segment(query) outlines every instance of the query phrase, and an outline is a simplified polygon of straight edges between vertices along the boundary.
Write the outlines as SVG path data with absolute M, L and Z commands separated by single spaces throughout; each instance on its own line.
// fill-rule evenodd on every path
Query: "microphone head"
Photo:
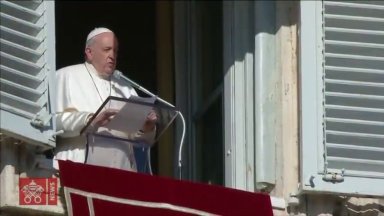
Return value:
M 117 79 L 120 79 L 120 77 L 122 73 L 123 72 L 121 72 L 117 70 L 115 70 L 113 74 L 113 77 Z

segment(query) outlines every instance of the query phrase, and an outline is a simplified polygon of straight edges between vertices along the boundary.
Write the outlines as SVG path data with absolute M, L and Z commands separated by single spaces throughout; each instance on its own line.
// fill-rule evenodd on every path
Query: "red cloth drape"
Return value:
M 179 208 L 186 208 L 223 216 L 230 215 L 246 215 L 273 216 L 272 208 L 270 199 L 268 195 L 248 192 L 211 185 L 197 183 L 147 175 L 115 169 L 65 161 L 59 161 L 61 187 L 66 187 L 69 191 L 75 189 L 84 192 L 91 193 L 93 208 L 96 216 L 142 215 L 197 215 L 195 214 L 182 212 Z M 86 196 L 70 193 L 71 203 L 74 216 L 85 216 L 89 215 L 89 208 Z M 128 203 L 116 203 L 116 201 L 106 201 L 105 198 L 97 198 L 94 194 L 105 195 L 111 197 L 119 198 L 121 202 L 127 201 Z

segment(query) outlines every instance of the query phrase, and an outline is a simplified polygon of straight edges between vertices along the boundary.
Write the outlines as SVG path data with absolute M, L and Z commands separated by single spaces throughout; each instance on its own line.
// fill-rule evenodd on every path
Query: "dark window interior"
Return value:
M 223 13 L 222 1 L 199 1 L 197 4 L 200 17 L 199 21 L 201 26 L 201 70 L 197 75 L 201 80 L 201 85 L 200 94 L 197 95 L 198 104 L 202 107 L 208 103 L 208 99 L 223 81 Z M 224 186 L 224 161 L 223 154 L 219 153 L 224 151 L 223 128 L 223 104 L 224 100 L 221 94 L 212 103 L 203 114 L 196 122 L 196 147 L 198 163 L 197 168 L 199 172 L 197 176 L 197 180 L 204 183 L 213 184 Z

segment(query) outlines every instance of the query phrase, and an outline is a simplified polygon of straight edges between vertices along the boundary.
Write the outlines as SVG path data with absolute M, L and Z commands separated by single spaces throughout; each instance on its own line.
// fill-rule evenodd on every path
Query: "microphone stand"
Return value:
M 182 150 L 184 142 L 186 126 L 184 117 L 180 111 L 177 111 L 181 119 L 183 128 L 179 147 L 178 158 L 178 167 L 179 179 L 182 180 Z M 153 97 L 156 96 L 156 95 L 151 92 L 123 75 L 121 71 L 116 70 L 113 74 L 114 77 L 118 79 L 122 79 L 128 82 L 134 87 L 146 94 Z M 175 106 L 164 100 L 158 97 L 157 98 L 157 100 L 173 108 L 175 108 Z M 152 175 L 152 171 L 150 159 L 150 148 L 149 151 L 149 167 L 151 175 Z

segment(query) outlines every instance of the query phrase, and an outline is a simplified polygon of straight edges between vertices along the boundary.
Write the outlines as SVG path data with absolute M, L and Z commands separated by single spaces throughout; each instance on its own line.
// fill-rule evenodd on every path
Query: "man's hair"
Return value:
M 86 44 L 85 48 L 88 48 L 92 46 L 95 40 L 95 37 L 92 38 L 86 42 Z M 86 62 L 90 63 L 88 58 L 86 54 L 87 53 L 84 53 L 84 57 Z

